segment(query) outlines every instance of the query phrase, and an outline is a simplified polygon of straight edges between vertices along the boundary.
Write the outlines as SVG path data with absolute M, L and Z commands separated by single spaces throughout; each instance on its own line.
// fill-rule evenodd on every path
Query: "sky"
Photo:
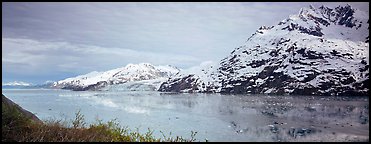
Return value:
M 208 2 L 164 3 L 136 2 L 110 3 L 106 2 L 74 3 L 65 2 L 56 3 L 48 2 L 16 3 L 2 2 L 2 82 L 22 81 L 35 84 L 41 84 L 47 81 L 56 81 L 95 71 L 105 71 L 125 66 L 130 63 L 135 64 L 145 62 L 157 65 L 170 65 L 185 69 L 198 65 L 203 62 L 208 61 L 218 62 L 229 54 L 232 50 L 241 45 L 262 25 L 271 26 L 299 12 L 300 8 L 312 5 L 316 7 L 323 5 L 333 7 L 344 4 L 333 2 L 322 3 L 296 2 L 253 2 L 235 3 Z M 349 3 L 352 7 L 369 12 L 369 3 Z

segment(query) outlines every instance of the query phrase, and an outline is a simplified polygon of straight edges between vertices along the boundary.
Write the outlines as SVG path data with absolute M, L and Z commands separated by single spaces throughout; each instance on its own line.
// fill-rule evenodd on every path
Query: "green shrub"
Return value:
M 18 140 L 16 138 L 24 132 L 31 130 L 29 128 L 29 127 L 32 123 L 31 119 L 22 114 L 15 106 L 12 106 L 2 103 L 2 141 L 14 141 Z

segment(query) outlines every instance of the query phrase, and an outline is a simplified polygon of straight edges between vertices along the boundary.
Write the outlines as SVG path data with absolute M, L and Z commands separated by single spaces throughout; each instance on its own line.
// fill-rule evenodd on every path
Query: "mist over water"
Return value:
M 158 138 L 162 137 L 161 131 L 168 136 L 171 131 L 171 136 L 182 136 L 189 139 L 192 131 L 197 131 L 196 139 L 200 141 L 207 139 L 211 141 L 353 141 L 364 140 L 369 141 L 369 101 L 368 97 L 351 96 L 347 97 L 321 96 L 278 96 L 256 95 L 231 95 L 195 93 L 191 94 L 164 93 L 149 91 L 124 91 L 120 92 L 104 91 L 77 91 L 38 89 L 30 90 L 10 90 L 3 89 L 2 93 L 10 99 L 24 108 L 34 113 L 41 119 L 73 119 L 79 109 L 88 123 L 94 123 L 98 119 L 105 121 L 117 119 L 121 126 L 127 126 L 134 131 L 138 127 L 140 132 L 146 132 L 148 128 L 154 131 L 154 135 Z

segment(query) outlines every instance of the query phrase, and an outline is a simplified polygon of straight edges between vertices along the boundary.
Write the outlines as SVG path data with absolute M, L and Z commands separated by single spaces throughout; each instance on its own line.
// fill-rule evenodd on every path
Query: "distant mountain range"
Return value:
M 25 88 L 29 88 L 34 86 L 33 84 L 21 81 L 13 81 L 15 82 L 2 83 L 2 88 L 11 89 L 18 89 Z
M 3 83 L 2 86 L 29 86 L 33 85 L 33 84 L 21 81 L 15 81 L 13 82 Z
M 25 89 L 42 88 L 50 88 L 50 87 L 53 82 L 48 81 L 43 84 L 34 84 L 21 81 L 15 81 L 11 82 L 5 83 L 2 84 L 2 88 L 7 89 Z

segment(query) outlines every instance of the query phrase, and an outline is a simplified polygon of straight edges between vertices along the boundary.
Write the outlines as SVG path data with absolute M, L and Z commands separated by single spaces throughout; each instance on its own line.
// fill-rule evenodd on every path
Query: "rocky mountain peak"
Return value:
M 308 20 L 312 20 L 316 22 L 324 25 L 327 26 L 331 23 L 341 25 L 343 25 L 347 27 L 351 27 L 356 26 L 356 22 L 358 21 L 354 16 L 354 14 L 356 10 L 351 8 L 351 6 L 347 4 L 348 5 L 343 6 L 339 6 L 333 9 L 322 5 L 317 9 L 310 5 L 309 8 L 302 8 L 300 11 L 298 16 L 304 21 Z
M 313 36 L 322 37 L 324 34 L 323 30 L 330 26 L 334 27 L 335 26 L 342 26 L 348 28 L 353 28 L 357 30 L 365 30 L 364 28 L 360 28 L 368 21 L 368 15 L 363 12 L 352 8 L 349 4 L 344 6 L 339 6 L 335 8 L 331 8 L 324 6 L 317 8 L 312 7 L 314 6 L 309 6 L 309 8 L 302 8 L 297 15 L 291 15 L 289 18 L 282 21 L 277 25 L 285 26 L 281 29 L 290 31 L 295 30 L 299 31 L 302 33 L 306 33 Z

